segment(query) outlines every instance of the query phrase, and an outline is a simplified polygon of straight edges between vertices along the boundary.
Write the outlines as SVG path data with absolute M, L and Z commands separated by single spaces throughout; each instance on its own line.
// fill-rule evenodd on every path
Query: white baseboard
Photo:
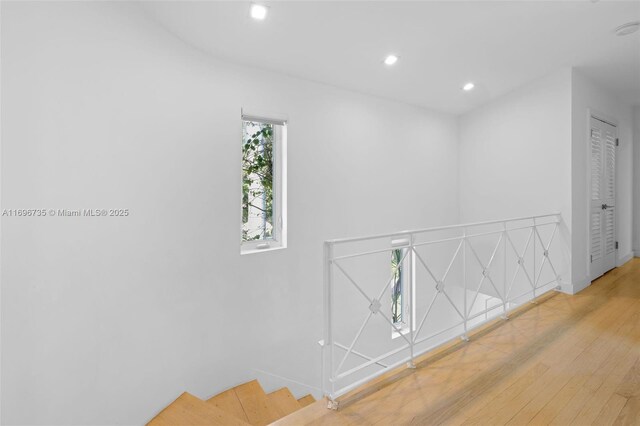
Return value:
M 583 277 L 582 279 L 575 281 L 569 285 L 562 285 L 560 290 L 565 293 L 573 295 L 578 293 L 586 288 L 591 285 L 591 280 L 587 277 Z
M 591 284 L 591 280 L 587 277 L 583 277 L 582 279 L 576 280 L 570 285 L 563 285 L 560 290 L 563 292 L 570 294 L 575 294 L 587 288 Z M 617 266 L 621 266 L 631 260 L 637 252 L 632 251 L 623 256 L 619 256 L 617 260 Z
M 618 259 L 618 266 L 621 266 L 626 263 L 634 257 L 634 251 L 632 251 L 623 256 L 619 256 Z

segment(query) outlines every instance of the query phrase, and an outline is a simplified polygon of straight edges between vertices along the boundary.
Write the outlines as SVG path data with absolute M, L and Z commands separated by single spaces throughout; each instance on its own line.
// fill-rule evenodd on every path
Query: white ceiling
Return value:
M 429 2 L 371 1 L 337 2 L 321 1 L 265 2 L 270 8 L 266 21 L 254 21 L 249 16 L 249 1 L 144 2 L 141 7 L 163 26 L 188 43 L 221 59 L 280 72 L 295 76 L 451 113 L 463 113 L 561 67 L 575 66 L 590 78 L 614 91 L 624 100 L 633 104 L 640 104 L 640 31 L 625 37 L 613 35 L 613 28 L 631 21 L 640 21 L 640 1 L 511 1 Z M 389 52 L 399 55 L 401 60 L 393 67 L 383 66 L 382 61 Z M 466 81 L 475 81 L 476 89 L 468 93 L 459 90 Z

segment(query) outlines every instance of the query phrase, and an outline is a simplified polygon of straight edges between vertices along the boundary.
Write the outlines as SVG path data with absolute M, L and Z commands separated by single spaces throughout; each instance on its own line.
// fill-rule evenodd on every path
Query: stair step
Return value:
M 306 395 L 297 400 L 300 406 L 303 407 L 304 407 L 313 403 L 317 401 L 315 399 L 311 394 L 307 394 L 309 395 Z
M 269 399 L 257 380 L 254 380 L 238 386 L 234 388 L 236 394 L 240 402 L 250 424 L 257 426 L 261 426 L 266 425 L 280 418 L 278 411 L 270 404 Z
M 328 401 L 324 398 L 312 403 L 289 415 L 275 422 L 270 426 L 296 426 L 312 424 L 317 425 L 353 425 L 348 416 L 338 411 L 328 409 L 327 406 Z M 307 396 L 300 399 L 307 398 Z
M 291 393 L 288 388 L 284 387 L 273 392 L 267 395 L 269 400 L 272 405 L 278 412 L 280 418 L 288 415 L 298 410 L 302 407 Z
M 185 392 L 150 421 L 147 426 L 173 426 L 177 425 L 186 426 L 206 425 L 219 426 L 247 426 L 247 423 L 190 394 Z
M 232 388 L 217 395 L 207 400 L 208 403 L 213 405 L 223 411 L 249 424 L 249 420 L 235 391 L 236 390 Z

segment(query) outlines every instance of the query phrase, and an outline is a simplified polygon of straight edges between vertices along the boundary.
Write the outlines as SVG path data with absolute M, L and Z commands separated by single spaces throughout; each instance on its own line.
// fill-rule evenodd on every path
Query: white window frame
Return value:
M 273 187 L 273 215 L 275 218 L 273 226 L 272 238 L 252 241 L 242 241 L 242 231 L 243 227 L 242 218 L 242 198 L 240 204 L 240 236 L 241 246 L 240 251 L 242 255 L 251 254 L 282 249 L 287 248 L 287 222 L 286 215 L 287 211 L 286 176 L 287 168 L 286 170 L 287 120 L 281 119 L 267 118 L 262 116 L 250 115 L 242 113 L 241 125 L 246 121 L 250 121 L 273 125 L 274 134 L 273 147 L 273 174 L 274 178 Z M 241 189 L 242 183 L 243 172 L 241 167 Z M 242 189 L 240 190 L 240 197 L 242 197 Z M 242 140 L 245 134 L 242 134 Z
M 409 251 L 404 255 L 404 258 L 402 263 L 403 273 L 401 277 L 402 281 L 402 321 L 395 323 L 395 327 L 391 327 L 391 338 L 395 339 L 410 332 L 410 322 L 408 317 L 410 314 L 413 318 L 414 330 L 415 332 L 415 312 L 410 305 L 409 301 L 411 294 L 414 290 L 415 284 L 414 280 L 415 274 L 414 268 L 413 253 L 410 248 L 400 247 L 397 249 Z M 392 281 L 390 290 L 393 291 L 393 283 Z M 396 326 L 399 330 L 399 333 L 396 329 Z

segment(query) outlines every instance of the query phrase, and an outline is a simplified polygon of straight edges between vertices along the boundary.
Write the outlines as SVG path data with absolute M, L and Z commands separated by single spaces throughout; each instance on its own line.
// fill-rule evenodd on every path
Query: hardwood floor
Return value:
M 591 425 L 640 425 L 640 259 L 634 259 L 623 266 L 608 273 L 578 295 L 571 296 L 559 293 L 538 304 L 532 304 L 506 321 L 499 322 L 472 335 L 470 342 L 458 344 L 437 356 L 432 356 L 419 363 L 416 370 L 336 411 L 327 410 L 321 400 L 279 421 L 277 425 L 324 424 L 369 425 L 435 424 L 456 425 Z

